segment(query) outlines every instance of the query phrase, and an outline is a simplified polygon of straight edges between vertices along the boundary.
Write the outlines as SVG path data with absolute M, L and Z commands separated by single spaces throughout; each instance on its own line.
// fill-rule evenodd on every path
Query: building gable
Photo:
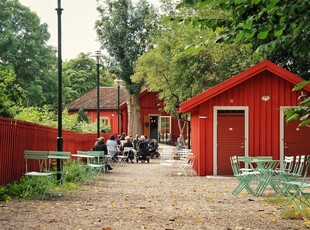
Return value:
M 236 86 L 253 77 L 264 71 L 268 71 L 281 78 L 295 85 L 303 81 L 302 78 L 288 71 L 283 68 L 278 66 L 267 60 L 266 60 L 246 70 L 211 88 L 180 104 L 180 110 L 184 113 L 189 112 L 202 103 Z M 304 87 L 310 92 L 310 86 Z

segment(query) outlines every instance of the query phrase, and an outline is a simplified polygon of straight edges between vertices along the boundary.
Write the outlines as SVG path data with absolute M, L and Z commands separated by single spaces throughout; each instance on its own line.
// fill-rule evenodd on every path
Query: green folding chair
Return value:
M 232 156 L 230 159 L 232 170 L 234 175 L 237 179 L 239 183 L 238 184 L 233 190 L 231 194 L 236 196 L 241 193 L 241 191 L 245 189 L 248 193 L 253 195 L 255 194 L 253 190 L 250 185 L 254 180 L 255 178 L 261 174 L 259 171 L 241 172 L 240 169 L 240 163 L 237 156 Z
M 277 176 L 279 177 L 278 182 L 279 180 L 281 185 L 282 183 L 282 193 L 285 195 L 290 189 L 291 185 L 289 184 L 283 183 L 285 182 L 296 181 L 300 178 L 301 178 L 303 174 L 302 175 L 305 166 L 306 156 L 304 155 L 300 155 L 302 156 L 296 156 L 295 159 L 293 170 L 290 172 L 285 173 L 283 172 Z
M 281 185 L 281 181 L 288 181 L 287 179 L 290 174 L 292 173 L 294 162 L 294 156 L 285 156 L 283 161 L 280 167 L 274 170 L 274 173 L 276 178 L 276 182 L 278 186 L 280 191 L 283 193 L 284 193 L 284 190 Z M 298 158 L 299 160 L 299 155 Z
M 258 179 L 258 184 L 256 188 L 255 195 L 258 196 L 262 195 L 268 186 L 270 186 L 276 193 L 280 193 L 281 190 L 280 190 L 278 185 L 276 181 L 276 179 L 274 171 L 278 166 L 280 161 L 276 160 L 272 160 L 272 157 L 266 158 L 259 157 L 252 160 L 257 164 L 257 171 L 261 172 L 261 174 L 259 178 Z
M 255 169 L 252 164 L 251 162 L 253 158 L 254 157 L 244 156 L 238 156 L 238 162 L 240 162 L 239 167 L 240 167 L 240 171 L 243 172 L 255 171 Z M 243 162 L 243 164 L 241 167 L 241 163 Z
M 50 167 L 48 159 L 48 151 L 41 151 L 25 150 L 24 153 L 24 157 L 26 165 L 26 170 L 25 174 L 24 174 L 27 181 L 27 187 L 24 193 L 24 197 L 32 196 L 36 193 L 38 192 L 42 192 L 42 200 L 43 200 L 45 196 L 49 191 L 52 185 L 53 180 L 52 176 L 56 173 L 50 171 Z M 33 166 L 33 163 L 38 163 L 38 170 L 30 170 L 30 165 Z
M 95 176 L 100 174 L 101 173 L 105 173 L 106 163 L 107 158 L 104 157 L 104 151 L 88 151 L 87 154 L 94 157 L 95 158 L 90 159 L 90 161 L 88 161 L 86 166 L 90 169 L 90 176 L 93 178 L 95 178 Z
M 304 211 L 304 207 L 310 207 L 310 199 L 309 201 L 310 195 L 310 183 L 307 183 L 306 179 L 308 174 L 308 172 L 310 165 L 310 156 L 307 156 L 305 165 L 306 167 L 303 175 L 303 179 L 300 181 L 294 181 L 282 182 L 285 186 L 287 194 L 290 198 L 286 205 L 284 207 L 281 211 L 281 215 L 286 211 L 290 204 L 294 204 L 303 218 L 307 219 L 306 213 Z

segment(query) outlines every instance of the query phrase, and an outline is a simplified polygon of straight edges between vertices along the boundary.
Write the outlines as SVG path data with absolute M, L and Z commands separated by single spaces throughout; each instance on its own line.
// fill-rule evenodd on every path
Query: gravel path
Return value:
M 111 171 L 92 182 L 81 186 L 78 191 L 69 192 L 60 197 L 41 201 L 20 201 L 16 200 L 0 204 L 0 229 L 104 229 L 108 230 L 163 229 L 214 229 L 219 230 L 240 229 L 304 229 L 303 220 L 280 219 L 279 214 L 281 207 L 268 205 L 263 202 L 264 197 L 255 197 L 248 195 L 244 192 L 235 198 L 230 193 L 237 183 L 234 177 L 188 177 L 175 175 L 171 176 L 165 172 L 161 172 L 160 159 L 151 159 L 150 163 L 138 163 L 117 166 Z

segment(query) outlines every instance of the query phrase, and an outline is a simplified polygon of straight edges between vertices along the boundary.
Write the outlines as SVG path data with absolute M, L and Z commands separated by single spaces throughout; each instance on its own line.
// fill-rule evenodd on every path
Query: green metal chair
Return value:
M 285 195 L 290 189 L 290 184 L 283 183 L 286 182 L 295 181 L 299 179 L 303 174 L 302 175 L 305 166 L 306 156 L 304 155 L 300 155 L 302 156 L 296 156 L 293 168 L 291 172 L 283 172 L 279 174 L 278 173 L 278 178 L 277 180 L 279 181 L 283 188 L 282 189 L 282 193 Z
M 258 177 L 261 173 L 257 171 L 243 172 L 240 171 L 240 163 L 237 156 L 232 156 L 230 159 L 232 170 L 234 175 L 237 179 L 239 183 L 238 184 L 233 190 L 231 194 L 237 196 L 241 191 L 245 189 L 249 194 L 255 195 L 255 193 L 251 187 L 250 185 L 254 180 L 257 176 Z
M 25 174 L 24 174 L 27 180 L 27 187 L 24 193 L 24 197 L 31 196 L 39 189 L 43 188 L 44 189 L 42 196 L 42 201 L 44 198 L 46 193 L 48 192 L 51 187 L 53 179 L 52 177 L 55 173 L 50 171 L 50 167 L 48 157 L 48 151 L 41 151 L 25 150 L 24 153 L 24 157 L 26 165 L 26 170 Z M 35 161 L 37 162 L 39 166 L 39 170 L 35 170 L 29 171 L 29 167 L 30 161 Z
M 288 175 L 292 174 L 293 167 L 294 163 L 294 156 L 285 156 L 283 161 L 280 167 L 274 170 L 275 175 L 276 177 L 276 181 L 278 186 L 282 193 L 284 192 L 283 189 L 282 187 L 281 189 L 281 181 L 287 181 L 287 179 Z M 299 161 L 299 155 L 298 157 L 298 163 Z
M 283 214 L 285 210 L 289 207 L 290 204 L 295 204 L 298 210 L 299 211 L 303 218 L 307 219 L 306 213 L 304 212 L 303 207 L 303 206 L 310 207 L 310 199 L 309 201 L 310 195 L 310 183 L 307 183 L 306 179 L 307 179 L 309 167 L 310 167 L 310 158 L 309 154 L 306 158 L 305 166 L 306 166 L 303 176 L 303 179 L 300 181 L 286 181 L 282 182 L 285 186 L 287 194 L 290 198 L 286 205 L 284 207 L 281 211 L 281 215 Z
M 258 196 L 262 195 L 266 189 L 268 185 L 277 193 L 281 193 L 277 182 L 276 179 L 274 170 L 278 167 L 280 162 L 277 160 L 273 160 L 272 157 L 259 157 L 254 159 L 251 161 L 258 165 L 257 166 L 256 171 L 258 171 L 261 173 L 258 179 L 258 184 L 256 188 L 255 195 Z
M 98 175 L 101 173 L 105 173 L 106 166 L 106 162 L 107 158 L 104 157 L 104 151 L 90 151 L 86 153 L 91 156 L 95 156 L 89 161 L 88 161 L 86 166 L 90 169 L 90 174 L 93 179 L 96 176 L 94 175 Z
M 251 162 L 253 158 L 254 157 L 244 156 L 238 156 L 238 162 L 240 162 L 239 167 L 240 167 L 240 171 L 243 172 L 255 171 L 255 169 L 252 164 Z M 241 164 L 243 161 L 244 165 L 242 167 Z

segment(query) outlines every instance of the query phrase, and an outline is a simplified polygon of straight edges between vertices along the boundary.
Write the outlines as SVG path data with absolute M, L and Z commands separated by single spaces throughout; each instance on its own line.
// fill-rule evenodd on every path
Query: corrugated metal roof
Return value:
M 96 109 L 97 107 L 97 88 L 95 88 L 73 101 L 65 105 L 64 108 L 70 110 L 78 110 L 81 108 L 88 110 Z M 111 109 L 117 109 L 118 105 L 118 88 L 116 87 L 100 87 L 99 94 L 99 99 L 100 97 L 99 104 L 100 110 Z M 124 104 L 127 100 L 126 91 L 124 87 L 120 87 L 120 104 Z

